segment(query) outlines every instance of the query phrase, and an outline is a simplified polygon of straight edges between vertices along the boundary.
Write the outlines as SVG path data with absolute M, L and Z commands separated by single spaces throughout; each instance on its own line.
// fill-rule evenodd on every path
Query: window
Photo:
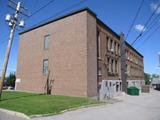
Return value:
M 100 40 L 101 40 L 100 35 L 100 31 L 97 30 L 97 39 L 98 51 L 98 58 L 102 58 L 101 57 L 100 53 L 101 55 L 101 50 L 100 52 L 101 48 L 100 43 L 101 45 Z
M 118 73 L 118 65 L 116 64 L 118 64 L 116 59 L 115 64 L 115 72 Z
M 46 75 L 48 74 L 48 59 L 44 59 L 46 60 L 43 60 L 43 74 Z
M 112 40 L 110 40 L 110 51 L 112 48 Z
M 108 65 L 107 69 L 107 73 L 110 72 L 110 65 L 109 58 L 107 58 L 107 67 Z
M 98 75 L 101 76 L 102 75 L 102 71 L 100 67 L 98 70 Z
M 112 59 L 108 58 L 109 70 L 110 73 L 111 71 L 111 60 Z
M 44 38 L 44 48 L 46 51 L 49 47 L 49 39 L 50 35 L 46 35 Z
M 111 63 L 111 71 L 113 74 L 114 70 L 114 60 L 112 58 Z
M 116 52 L 116 47 L 117 43 L 115 41 L 114 43 L 114 52 Z
M 116 55 L 118 52 L 118 43 L 116 43 L 115 50 Z
M 108 51 L 108 46 L 109 38 L 107 35 L 106 40 L 106 48 Z
M 118 53 L 120 56 L 120 45 L 118 43 Z

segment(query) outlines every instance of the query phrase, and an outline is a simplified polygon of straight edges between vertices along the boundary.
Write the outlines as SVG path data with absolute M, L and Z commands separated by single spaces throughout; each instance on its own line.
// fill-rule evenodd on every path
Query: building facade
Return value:
M 42 93 L 46 92 L 46 84 L 48 87 L 48 82 L 52 94 L 75 96 L 95 97 L 99 96 L 103 99 L 109 97 L 115 96 L 117 94 L 121 91 L 121 63 L 120 59 L 122 54 L 120 48 L 121 41 L 120 36 L 111 29 L 100 20 L 97 18 L 96 14 L 89 9 L 85 8 L 63 16 L 56 19 L 37 26 L 33 28 L 27 30 L 20 33 L 19 52 L 17 70 L 17 76 L 18 80 L 17 85 L 17 90 L 37 92 L 41 92 Z M 126 64 L 127 70 L 126 72 L 128 81 L 139 82 L 142 82 L 144 78 L 143 72 L 143 56 L 139 53 L 126 42 L 125 44 L 126 54 Z M 137 86 L 137 83 L 132 84 Z M 130 82 L 127 84 L 131 85 Z

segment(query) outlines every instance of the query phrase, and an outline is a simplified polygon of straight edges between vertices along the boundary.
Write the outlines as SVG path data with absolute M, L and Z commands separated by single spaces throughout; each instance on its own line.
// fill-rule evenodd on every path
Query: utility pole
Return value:
M 121 58 L 120 56 L 121 62 L 121 73 L 122 87 L 122 91 L 126 93 L 127 91 L 127 87 L 126 72 L 126 61 L 125 46 L 126 46 L 125 43 L 124 35 L 122 32 L 120 35 L 120 43 L 121 41 L 120 46 L 120 54 Z
M 20 13 L 22 14 L 22 12 L 24 16 L 25 12 L 23 12 L 27 9 L 23 9 L 25 8 L 21 6 L 21 2 L 15 3 L 17 2 L 11 1 L 9 1 L 9 7 L 10 7 L 15 10 L 15 14 L 12 16 L 9 14 L 6 15 L 6 20 L 9 24 L 10 30 L 10 34 L 8 43 L 6 52 L 5 56 L 4 63 L 2 70 L 2 74 L 0 84 L 0 101 L 1 99 L 2 92 L 3 88 L 3 85 L 5 78 L 7 68 L 10 54 L 12 44 L 14 36 L 16 25 L 17 27 L 17 23 L 18 21 L 18 25 L 21 27 L 24 27 L 24 23 L 23 19 L 20 19 L 18 18 Z

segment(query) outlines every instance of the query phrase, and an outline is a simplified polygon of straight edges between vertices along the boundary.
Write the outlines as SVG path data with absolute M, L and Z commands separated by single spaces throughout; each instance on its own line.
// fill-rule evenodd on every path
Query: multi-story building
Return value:
M 121 37 L 99 19 L 97 18 L 96 14 L 89 9 L 85 8 L 71 13 L 50 21 L 24 31 L 20 33 L 19 52 L 17 70 L 17 75 L 18 81 L 16 89 L 24 91 L 42 92 L 46 92 L 46 84 L 48 80 L 50 84 L 51 94 L 67 95 L 74 96 L 78 96 L 97 97 L 99 92 L 102 99 L 108 97 L 115 95 L 121 91 L 121 49 Z M 143 56 L 139 53 L 131 46 L 125 41 L 126 51 L 126 64 L 127 70 L 126 72 L 129 83 L 131 85 L 130 81 L 136 82 L 132 85 L 137 85 L 137 80 L 139 87 L 143 79 Z

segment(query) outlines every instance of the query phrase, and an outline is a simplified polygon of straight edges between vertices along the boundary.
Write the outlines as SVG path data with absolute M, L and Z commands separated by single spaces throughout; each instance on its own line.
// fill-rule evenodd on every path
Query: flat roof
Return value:
M 89 8 L 85 7 L 87 8 L 78 9 L 80 10 L 72 11 L 72 12 L 59 17 L 45 22 L 31 27 L 19 33 L 20 35 L 35 29 L 43 26 L 48 24 L 59 20 L 73 15 L 81 12 L 86 11 L 92 15 L 97 19 L 97 22 L 101 24 L 108 30 L 118 38 L 120 38 L 118 34 L 115 32 L 108 26 L 99 19 L 98 19 L 96 14 Z
M 55 22 L 59 20 L 73 15 L 81 12 L 86 11 L 92 15 L 96 18 L 98 18 L 95 16 L 97 16 L 93 11 L 88 8 L 82 8 L 80 9 L 75 11 L 69 12 L 71 13 L 64 14 L 64 15 L 51 20 L 46 21 L 37 25 L 31 27 L 19 33 L 20 35 L 35 29 L 41 27 L 50 23 Z
M 55 22 L 59 20 L 73 15 L 81 12 L 86 11 L 96 18 L 97 22 L 98 23 L 104 26 L 105 28 L 106 29 L 116 36 L 119 40 L 120 39 L 120 35 L 115 32 L 108 26 L 98 18 L 97 17 L 96 13 L 91 10 L 92 9 L 85 7 L 87 8 L 83 8 L 72 12 L 67 14 L 63 14 L 65 15 L 59 17 L 45 22 L 34 26 L 27 29 L 19 33 L 20 35 L 28 32 L 38 28 L 46 25 L 50 23 Z M 125 40 L 126 45 L 129 47 L 139 55 L 142 57 L 143 57 L 140 53 L 127 42 Z

